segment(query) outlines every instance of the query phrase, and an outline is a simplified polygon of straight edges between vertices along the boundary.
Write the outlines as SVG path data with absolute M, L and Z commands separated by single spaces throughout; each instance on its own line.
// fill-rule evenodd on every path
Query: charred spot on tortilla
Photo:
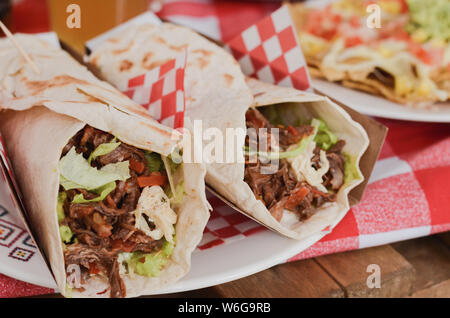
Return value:
M 232 84 L 234 80 L 234 77 L 231 75 L 226 73 L 224 74 L 223 75 L 223 76 L 225 80 L 227 86 L 230 87 Z
M 213 52 L 205 49 L 195 49 L 197 50 L 192 50 L 192 53 L 197 53 L 201 54 L 205 56 L 210 56 L 214 53 Z
M 164 193 L 168 187 L 168 177 L 160 155 L 142 150 L 122 142 L 111 134 L 87 125 L 70 139 L 62 151 L 60 165 L 60 186 L 58 200 L 58 218 L 61 235 L 64 245 L 64 259 L 67 272 L 70 265 L 79 265 L 82 277 L 82 284 L 86 284 L 91 279 L 107 280 L 109 283 L 110 297 L 125 297 L 127 292 L 122 276 L 131 272 L 133 255 L 143 260 L 158 253 L 168 253 L 163 250 L 167 244 L 165 234 L 158 234 L 162 229 L 155 216 L 136 212 L 153 197 L 146 196 L 147 192 L 161 193 L 164 202 L 168 202 Z M 109 175 L 112 181 L 106 180 L 103 186 L 98 179 Z M 146 275 L 141 268 L 135 268 L 135 275 Z M 94 180 L 89 181 L 89 172 L 97 176 Z M 128 265 L 122 269 L 124 261 Z M 101 186 L 95 189 L 94 184 Z
M 153 52 L 147 52 L 142 59 L 141 65 L 142 63 L 143 67 L 149 63 L 150 63 L 151 58 L 155 55 L 154 54 Z
M 195 102 L 196 100 L 194 97 L 190 96 L 186 96 L 185 100 L 188 102 Z
M 117 43 L 120 42 L 120 39 L 112 37 L 112 38 L 107 39 L 107 42 L 113 43 Z
M 84 80 L 79 79 L 68 75 L 59 75 L 54 77 L 54 78 L 50 80 L 38 81 L 25 81 L 28 88 L 32 91 L 31 95 L 35 96 L 48 89 L 57 87 L 61 87 L 72 84 L 90 85 L 90 83 Z
M 120 64 L 119 69 L 121 72 L 126 71 L 127 71 L 133 67 L 133 62 L 132 62 L 128 60 L 122 60 Z
M 197 58 L 196 60 L 200 69 L 203 69 L 207 67 L 209 63 L 209 60 L 205 58 L 201 57 Z
M 117 55 L 119 55 L 126 52 L 130 50 L 134 43 L 134 41 L 130 41 L 128 45 L 126 45 L 128 46 L 122 49 L 117 49 L 112 51 L 112 54 Z
M 169 45 L 169 48 L 175 51 L 178 51 L 179 52 L 183 50 L 189 46 L 187 44 L 183 44 L 181 45 Z
M 90 60 L 90 63 L 95 66 L 98 66 L 99 64 L 98 65 L 100 57 L 98 54 L 97 56 L 96 56 Z
M 166 40 L 163 38 L 157 35 L 154 35 L 152 36 L 155 41 L 161 44 L 165 44 L 163 45 L 167 44 Z
M 157 67 L 162 65 L 168 62 L 170 59 L 157 60 L 152 62 L 150 58 L 146 60 L 146 63 L 143 61 L 142 65 L 145 69 L 150 70 Z
M 154 130 L 161 134 L 163 134 L 171 136 L 173 134 L 167 130 L 162 129 L 157 127 L 158 126 L 152 125 L 151 125 L 147 122 L 142 121 L 139 123 Z M 154 119 L 150 117 L 153 121 Z

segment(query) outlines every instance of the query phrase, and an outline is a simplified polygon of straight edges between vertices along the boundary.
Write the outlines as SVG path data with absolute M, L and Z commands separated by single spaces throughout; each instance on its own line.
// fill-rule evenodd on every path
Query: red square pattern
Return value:
M 432 228 L 432 232 L 440 227 L 433 229 L 433 226 L 438 225 L 450 225 L 450 194 L 449 189 L 446 185 L 450 179 L 450 166 L 446 167 L 441 167 L 419 170 L 414 173 L 426 197 L 428 203 L 430 214 Z
M 405 173 L 379 180 L 368 185 L 364 196 L 361 202 L 352 208 L 359 230 L 359 234 L 371 234 L 430 225 L 431 221 L 429 208 L 425 194 L 419 182 L 415 177 L 413 173 Z
M 150 70 L 146 73 L 132 78 L 128 81 L 128 88 L 124 93 L 133 100 L 139 103 L 153 114 L 160 114 L 156 120 L 173 128 L 180 128 L 184 126 L 185 101 L 184 100 L 184 73 L 186 62 L 186 50 L 180 56 L 165 63 L 157 68 Z M 156 80 L 152 80 L 152 75 L 156 72 L 158 76 Z M 179 92 L 182 92 L 182 98 L 177 98 Z M 142 97 L 148 95 L 148 100 L 141 100 L 147 97 Z
M 210 219 L 205 229 L 203 239 L 199 244 L 198 249 L 203 250 L 227 243 L 227 241 L 233 241 L 267 230 L 265 227 L 234 210 L 221 200 L 209 193 L 207 193 L 208 200 L 213 208 Z M 217 224 L 222 224 L 218 228 Z M 245 225 L 245 227 L 240 227 L 241 225 Z M 216 226 L 212 226 L 213 222 Z
M 299 43 L 296 37 L 295 30 L 287 7 L 283 6 L 282 7 L 256 24 L 256 28 L 259 32 L 254 37 L 259 36 L 256 43 L 256 47 L 252 46 L 250 51 L 247 47 L 243 38 L 243 34 L 247 29 L 239 35 L 227 43 L 227 47 L 229 50 L 240 63 L 248 63 L 248 61 L 242 57 L 249 56 L 253 67 L 251 73 L 246 75 L 254 77 L 267 82 L 287 86 L 291 86 L 297 89 L 304 90 L 310 88 L 310 81 L 305 61 L 301 51 Z M 270 62 L 269 61 L 263 44 L 274 37 L 275 35 L 281 48 L 281 55 Z M 288 26 L 277 32 L 275 26 L 280 19 L 289 21 Z M 268 65 L 272 74 L 266 75 L 267 72 L 258 73 L 258 71 Z M 242 65 L 243 69 L 249 69 L 247 65 Z M 289 62 L 294 66 L 288 67 Z M 287 52 L 290 56 L 287 59 Z

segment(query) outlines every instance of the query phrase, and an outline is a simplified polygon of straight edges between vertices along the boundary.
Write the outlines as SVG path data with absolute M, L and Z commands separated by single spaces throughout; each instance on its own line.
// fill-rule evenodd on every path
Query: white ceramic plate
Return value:
M 5 181 L 5 176 L 0 166 L 0 273 L 27 282 L 37 285 L 52 288 L 56 287 L 53 278 L 37 248 L 26 230 L 21 219 L 16 211 L 15 204 L 9 187 Z
M 359 112 L 367 115 L 402 120 L 429 122 L 450 122 L 450 102 L 434 104 L 431 109 L 417 109 L 392 102 L 384 98 L 348 88 L 335 83 L 317 79 L 312 79 L 313 87 L 325 94 L 341 102 Z
M 325 234 L 321 233 L 305 241 L 301 242 L 283 237 L 264 228 L 259 224 L 235 211 L 228 206 L 220 205 L 213 213 L 213 217 L 209 222 L 200 247 L 218 240 L 223 242 L 212 247 L 203 249 L 198 248 L 193 252 L 191 270 L 188 275 L 170 287 L 158 292 L 162 294 L 185 291 L 208 287 L 238 279 L 258 272 L 283 262 L 299 253 L 319 240 Z M 50 288 L 56 288 L 56 285 L 40 254 L 34 249 L 23 245 L 23 240 L 29 235 L 24 231 L 19 217 L 13 212 L 7 212 L 7 206 L 14 211 L 12 204 L 8 202 L 8 197 L 2 194 L 7 193 L 6 189 L 0 189 L 0 201 L 4 208 L 0 210 L 0 230 L 4 224 L 17 229 L 16 236 L 20 233 L 20 238 L 8 247 L 0 234 L 0 272 L 6 275 L 23 281 Z M 14 257 L 10 256 L 14 249 L 23 247 L 34 252 L 32 256 Z M 253 230 L 257 230 L 252 234 L 244 235 Z

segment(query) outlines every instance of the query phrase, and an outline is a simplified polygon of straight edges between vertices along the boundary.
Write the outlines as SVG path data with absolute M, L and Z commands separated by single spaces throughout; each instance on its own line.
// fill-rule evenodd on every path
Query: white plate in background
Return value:
M 341 102 L 357 111 L 366 115 L 393 119 L 414 121 L 431 122 L 450 122 L 450 102 L 438 103 L 432 106 L 432 109 L 420 109 L 407 106 L 393 102 L 383 97 L 374 95 L 345 87 L 337 83 L 329 82 L 325 80 L 312 78 L 313 87 L 325 94 Z M 321 8 L 335 1 L 335 0 L 310 0 L 305 3 L 308 7 Z
M 367 115 L 393 119 L 414 121 L 450 123 L 450 102 L 434 104 L 431 109 L 420 109 L 406 106 L 390 101 L 385 98 L 345 87 L 336 83 L 326 81 L 312 78 L 312 86 L 322 93 L 339 101 L 359 112 Z

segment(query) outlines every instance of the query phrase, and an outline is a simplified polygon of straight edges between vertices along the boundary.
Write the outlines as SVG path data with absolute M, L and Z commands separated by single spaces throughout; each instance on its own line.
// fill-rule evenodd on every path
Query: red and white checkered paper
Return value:
M 378 120 L 389 127 L 387 139 L 368 185 L 361 203 L 353 207 L 331 233 L 303 252 L 290 259 L 290 261 L 383 244 L 450 230 L 450 197 L 449 193 L 450 181 L 450 124 L 417 123 L 380 119 Z M 159 17 L 189 26 L 218 40 L 228 42 L 240 32 L 257 22 L 278 8 L 279 4 L 229 1 L 197 0 L 182 1 L 172 0 L 165 3 Z M 219 199 L 208 196 L 214 210 L 202 241 L 197 248 L 203 250 L 244 239 L 249 235 L 257 235 L 267 229 L 223 204 Z M 13 297 L 48 292 L 39 287 L 22 286 L 17 281 L 0 275 L 0 295 Z M 37 0 L 23 0 L 21 8 L 25 2 L 37 2 Z M 26 16 L 26 12 L 21 12 L 21 16 Z M 42 26 L 37 26 L 38 30 L 43 30 Z
M 206 197 L 213 208 L 211 215 L 201 241 L 197 248 L 200 250 L 205 250 L 220 245 L 237 241 L 259 232 L 267 230 L 265 227 L 233 209 L 216 196 L 208 192 Z
M 293 87 L 300 90 L 305 90 L 311 88 L 309 74 L 307 69 L 307 65 L 298 41 L 292 20 L 287 5 L 282 7 L 252 26 L 248 28 L 236 37 L 227 43 L 226 47 L 238 61 L 244 73 L 249 76 L 256 78 L 269 83 L 282 86 Z
M 13 175 L 9 160 L 8 159 L 6 153 L 6 151 L 2 135 L 0 133 L 0 159 L 3 163 L 6 168 L 6 171 L 9 176 L 9 177 L 13 178 Z
M 14 174 L 8 157 L 7 156 L 6 149 L 2 135 L 0 133 L 0 182 L 5 184 L 4 189 L 8 189 L 9 193 L 8 194 L 11 199 L 12 204 L 13 203 L 17 213 L 21 213 L 22 210 L 21 205 L 23 206 L 20 192 L 16 182 Z
M 134 101 L 147 109 L 150 115 L 164 125 L 174 128 L 180 128 L 184 127 L 185 100 L 184 91 L 184 76 L 187 54 L 186 50 L 176 58 L 171 60 L 160 66 L 152 69 L 143 74 L 129 79 L 127 88 L 122 92 Z

